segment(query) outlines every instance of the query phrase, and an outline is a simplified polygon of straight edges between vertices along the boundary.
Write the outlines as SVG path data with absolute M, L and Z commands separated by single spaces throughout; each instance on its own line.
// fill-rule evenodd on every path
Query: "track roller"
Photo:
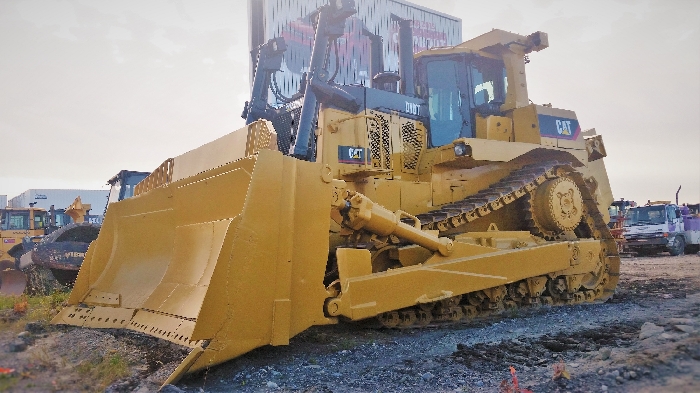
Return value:
M 420 310 L 416 311 L 416 325 L 422 326 L 426 326 L 432 322 L 432 315 L 430 311 L 429 311 Z
M 504 310 L 508 311 L 511 310 L 515 310 L 518 308 L 518 304 L 514 301 L 510 300 L 507 300 L 503 302 L 503 304 Z
M 466 319 L 467 318 L 473 318 L 477 316 L 478 315 L 478 311 L 477 307 L 469 305 L 463 305 L 462 308 L 463 313 Z
M 380 322 L 382 326 L 389 328 L 393 328 L 397 327 L 401 323 L 401 319 L 399 313 L 400 312 L 393 311 L 391 312 L 386 312 L 381 314 L 377 316 L 378 321 Z
M 400 321 L 399 326 L 404 327 L 410 326 L 416 323 L 418 320 L 417 316 L 415 311 L 411 310 L 408 310 L 404 311 L 400 311 L 399 314 Z

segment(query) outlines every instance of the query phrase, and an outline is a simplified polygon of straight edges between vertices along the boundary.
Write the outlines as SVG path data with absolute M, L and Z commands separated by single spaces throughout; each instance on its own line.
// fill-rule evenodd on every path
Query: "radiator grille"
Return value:
M 402 163 L 404 170 L 412 171 L 416 171 L 418 167 L 420 156 L 424 148 L 424 133 L 422 129 L 418 129 L 414 122 L 406 122 L 401 127 L 401 138 L 403 151 L 402 158 Z
M 370 112 L 372 116 L 376 117 L 379 120 L 369 120 L 369 134 L 370 156 L 373 168 L 376 169 L 391 170 L 391 138 L 388 117 L 376 112 Z

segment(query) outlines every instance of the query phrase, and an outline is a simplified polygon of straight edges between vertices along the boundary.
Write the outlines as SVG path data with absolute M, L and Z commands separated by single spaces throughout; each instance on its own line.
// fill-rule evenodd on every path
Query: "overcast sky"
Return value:
M 243 126 L 242 108 L 249 95 L 247 19 L 246 0 L 0 0 L 0 193 L 11 198 L 30 188 L 106 188 L 104 182 L 122 169 L 151 171 L 164 161 Z M 595 128 L 603 137 L 608 154 L 606 164 L 615 198 L 638 200 L 672 199 L 681 184 L 681 202 L 700 203 L 700 0 L 625 0 L 579 1 L 527 0 L 507 1 L 413 0 L 414 3 L 463 18 L 463 40 L 496 28 L 527 34 L 540 30 L 549 33 L 550 48 L 531 55 L 527 73 L 531 101 L 576 111 L 583 129 Z

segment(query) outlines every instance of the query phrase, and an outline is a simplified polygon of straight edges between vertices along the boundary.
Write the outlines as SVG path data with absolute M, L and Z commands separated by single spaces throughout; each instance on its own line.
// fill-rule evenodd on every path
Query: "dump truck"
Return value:
M 186 373 L 211 367 L 264 345 L 287 345 L 290 339 L 311 326 L 374 320 L 387 328 L 446 323 L 516 308 L 604 301 L 612 296 L 618 281 L 620 259 L 607 224 L 612 195 L 604 164 L 605 149 L 601 135 L 582 131 L 574 111 L 530 103 L 525 74 L 526 57 L 549 46 L 547 35 L 541 31 L 525 36 L 497 29 L 453 47 L 435 48 L 413 55 L 410 22 L 398 17 L 400 58 L 399 73 L 372 68 L 373 86 L 336 84 L 328 60 L 356 6 L 352 0 L 333 0 L 315 12 L 315 39 L 307 73 L 299 93 L 275 108 L 268 98 L 286 46 L 282 38 L 273 38 L 259 49 L 251 96 L 244 112 L 247 126 L 166 161 L 136 187 L 135 197 L 110 204 L 99 236 L 89 247 L 67 304 L 52 323 L 98 328 L 126 328 L 191 348 L 190 353 L 164 382 L 172 383 Z

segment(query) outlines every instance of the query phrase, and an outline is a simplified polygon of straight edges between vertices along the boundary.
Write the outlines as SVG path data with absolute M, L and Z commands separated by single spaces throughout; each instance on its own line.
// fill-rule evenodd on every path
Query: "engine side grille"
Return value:
M 370 151 L 370 156 L 373 168 L 387 170 L 391 170 L 391 137 L 389 125 L 388 116 L 377 112 L 372 111 L 369 113 L 380 121 L 378 121 L 371 119 L 368 120 L 369 127 L 368 127 Z
M 402 158 L 402 165 L 404 170 L 408 172 L 414 173 L 417 171 L 420 157 L 424 149 L 425 141 L 425 132 L 422 128 L 418 128 L 414 122 L 406 122 L 401 127 L 401 138 L 403 151 Z

